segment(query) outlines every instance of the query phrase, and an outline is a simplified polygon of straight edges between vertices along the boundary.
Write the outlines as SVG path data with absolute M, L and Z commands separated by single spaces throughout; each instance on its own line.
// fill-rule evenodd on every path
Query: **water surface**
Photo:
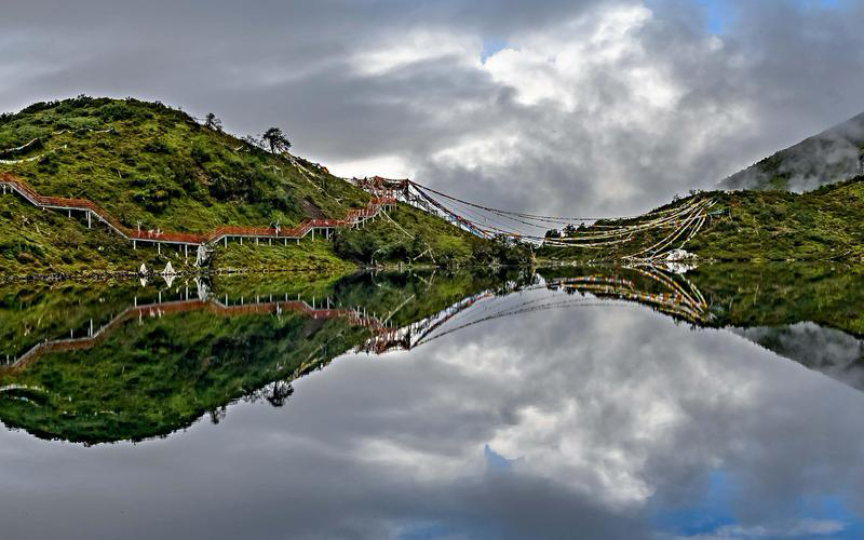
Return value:
M 260 276 L 197 282 L 5 286 L 0 292 L 4 366 L 0 369 L 0 484 L 3 537 L 17 538 L 861 538 L 863 497 L 862 306 L 861 271 L 841 266 L 738 266 L 699 267 L 682 274 L 663 268 L 569 268 L 529 274 L 367 274 L 328 282 Z

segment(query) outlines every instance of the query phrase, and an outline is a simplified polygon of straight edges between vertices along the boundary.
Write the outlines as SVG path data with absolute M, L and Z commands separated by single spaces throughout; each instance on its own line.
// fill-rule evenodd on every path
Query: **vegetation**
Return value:
M 271 127 L 262 136 L 239 139 L 223 131 L 221 121 L 211 112 L 201 124 L 184 112 L 157 103 L 80 96 L 74 99 L 32 105 L 18 113 L 0 115 L 0 150 L 0 172 L 10 172 L 30 183 L 43 195 L 87 198 L 99 204 L 128 227 L 150 230 L 202 232 L 224 225 L 276 226 L 291 227 L 308 218 L 341 218 L 352 208 L 363 207 L 370 198 L 364 191 L 329 173 L 326 168 L 289 154 L 290 143 L 280 128 Z M 301 248 L 257 249 L 250 246 L 218 246 L 211 269 L 282 270 L 343 272 L 357 265 L 396 261 L 454 265 L 497 262 L 504 264 L 523 263 L 529 250 L 480 241 L 434 217 L 401 205 L 388 222 L 377 221 L 360 230 L 346 232 L 337 239 L 335 251 L 331 244 L 305 242 Z M 10 196 L 0 215 L 0 275 L 134 271 L 143 263 L 159 269 L 170 260 L 176 269 L 188 268 L 189 260 L 174 253 L 157 254 L 153 247 L 133 251 L 130 244 L 98 227 L 85 232 L 79 215 L 70 221 L 61 220 L 58 214 L 39 211 Z M 20 235 L 22 225 L 33 228 Z
M 376 220 L 361 230 L 342 230 L 337 233 L 334 244 L 335 253 L 341 257 L 369 265 L 403 262 L 421 262 L 447 266 L 478 266 L 501 265 L 522 266 L 531 265 L 533 258 L 532 252 L 528 245 L 509 243 L 503 239 L 483 240 L 444 221 L 410 206 L 401 204 L 386 217 Z
M 717 204 L 711 208 L 711 214 L 702 230 L 683 247 L 700 258 L 725 261 L 734 260 L 827 260 L 838 259 L 861 260 L 863 255 L 863 180 L 861 176 L 849 180 L 802 194 L 778 191 L 701 192 L 666 205 L 657 210 L 682 207 L 698 199 L 713 198 Z M 654 230 L 635 234 L 632 241 L 598 248 L 563 248 L 545 247 L 537 253 L 540 258 L 552 260 L 611 260 L 633 255 L 661 240 L 669 231 Z M 600 221 L 593 226 L 580 229 L 571 229 L 572 235 L 584 231 L 596 231 L 613 223 L 628 225 L 646 218 L 637 218 L 632 220 Z
M 701 257 L 722 260 L 821 260 L 838 259 L 863 260 L 863 177 L 859 176 L 845 182 L 827 186 L 802 194 L 777 191 L 752 191 L 712 193 L 719 201 L 721 210 L 728 213 L 717 217 L 686 248 Z
M 129 100 L 81 97 L 64 101 L 34 104 L 16 114 L 0 116 L 0 148 L 17 147 L 37 138 L 42 148 L 34 148 L 15 159 L 36 157 L 40 159 L 3 166 L 46 195 L 88 198 L 98 203 L 130 227 L 200 232 L 225 224 L 262 226 L 278 223 L 287 228 L 309 217 L 342 217 L 349 208 L 362 206 L 369 198 L 364 192 L 329 174 L 324 167 L 285 154 L 275 155 L 216 129 L 215 119 L 203 126 L 186 113 L 160 104 Z

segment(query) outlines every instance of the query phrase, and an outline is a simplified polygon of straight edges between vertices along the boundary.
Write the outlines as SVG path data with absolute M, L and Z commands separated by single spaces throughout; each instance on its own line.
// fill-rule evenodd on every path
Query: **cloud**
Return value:
M 424 184 L 500 207 L 555 214 L 629 214 L 666 201 L 675 193 L 710 185 L 760 158 L 858 113 L 863 89 L 861 3 L 848 0 L 829 3 L 776 0 L 726 4 L 721 16 L 690 0 L 546 2 L 505 1 L 410 3 L 382 0 L 366 2 L 237 2 L 141 3 L 90 0 L 76 3 L 37 1 L 8 6 L 0 23 L 4 48 L 0 109 L 17 109 L 33 101 L 86 93 L 159 99 L 201 116 L 212 110 L 236 133 L 259 133 L 274 123 L 288 131 L 297 151 L 345 175 L 379 173 L 412 177 Z M 711 26 L 708 15 L 724 24 Z

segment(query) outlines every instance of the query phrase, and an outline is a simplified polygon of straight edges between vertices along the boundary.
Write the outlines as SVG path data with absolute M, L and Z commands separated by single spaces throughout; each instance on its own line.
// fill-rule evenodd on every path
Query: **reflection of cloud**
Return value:
M 705 498 L 712 471 L 724 471 L 723 507 L 705 509 L 733 516 L 704 534 L 772 537 L 798 530 L 800 536 L 814 535 L 858 517 L 862 502 L 862 400 L 859 392 L 803 369 L 725 331 L 695 331 L 642 307 L 616 304 L 509 317 L 470 327 L 410 351 L 379 356 L 349 355 L 296 382 L 292 400 L 282 409 L 239 403 L 218 427 L 202 422 L 163 441 L 87 449 L 38 441 L 25 434 L 0 433 L 2 523 L 14 523 L 10 537 L 68 535 L 69 514 L 50 514 L 24 523 L 14 518 L 33 506 L 63 508 L 74 517 L 77 530 L 129 537 L 292 538 L 381 538 L 428 534 L 454 537 L 555 538 L 651 538 L 656 509 L 685 508 Z M 836 497 L 848 509 L 844 515 L 801 514 L 802 499 Z M 550 291 L 517 293 L 524 300 Z M 673 528 L 669 534 L 693 532 Z

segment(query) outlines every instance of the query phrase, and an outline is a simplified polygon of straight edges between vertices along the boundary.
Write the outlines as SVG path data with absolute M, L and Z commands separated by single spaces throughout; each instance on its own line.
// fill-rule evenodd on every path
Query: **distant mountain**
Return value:
M 862 113 L 821 133 L 806 139 L 786 149 L 782 150 L 723 180 L 719 184 L 720 189 L 785 190 L 799 192 L 808 191 L 824 185 L 835 183 L 862 174 L 863 166 L 863 114 Z

